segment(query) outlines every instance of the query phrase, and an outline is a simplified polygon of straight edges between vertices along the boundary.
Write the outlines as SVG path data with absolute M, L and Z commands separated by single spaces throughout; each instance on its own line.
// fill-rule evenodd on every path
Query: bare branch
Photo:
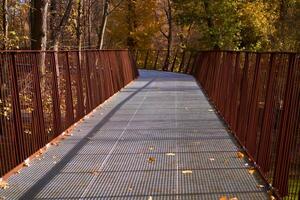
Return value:
M 110 11 L 108 11 L 107 15 L 109 15 L 116 9 L 121 5 L 124 0 L 121 0 L 114 6 L 113 7 Z

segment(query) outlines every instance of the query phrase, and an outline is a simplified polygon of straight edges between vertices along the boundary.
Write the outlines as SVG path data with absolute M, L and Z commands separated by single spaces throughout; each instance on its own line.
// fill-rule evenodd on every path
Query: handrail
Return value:
M 163 68 L 162 65 L 164 64 L 166 53 L 156 53 L 163 50 L 147 50 L 145 51 L 136 51 L 135 56 L 137 65 L 141 69 L 163 70 L 165 71 L 190 74 L 194 76 L 211 102 L 215 107 L 220 116 L 240 144 L 244 152 L 247 153 L 252 162 L 252 164 L 267 182 L 266 188 L 271 190 L 279 197 L 287 197 L 290 199 L 295 199 L 300 198 L 300 89 L 300 53 L 274 52 L 260 52 L 260 53 L 245 51 L 172 51 L 169 60 L 174 61 L 166 64 L 169 67 Z M 191 55 L 189 59 L 185 55 Z M 156 60 L 160 60 L 159 65 Z
M 0 132 L 0 177 L 5 174 L 32 155 L 81 119 L 123 87 L 136 78 L 138 74 L 135 65 L 133 58 L 128 50 L 86 50 L 82 51 L 10 51 L 0 52 Z

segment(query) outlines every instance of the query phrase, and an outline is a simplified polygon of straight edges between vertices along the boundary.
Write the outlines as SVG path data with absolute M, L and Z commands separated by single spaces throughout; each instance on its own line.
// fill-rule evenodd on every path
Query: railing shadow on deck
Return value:
M 128 50 L 107 50 L 103 51 L 93 50 L 86 50 L 82 51 L 62 51 L 58 52 L 50 51 L 43 52 L 35 51 L 6 51 L 0 52 L 0 83 L 1 87 L 0 98 L 0 177 L 8 172 L 62 133 L 138 76 L 133 58 Z
M 280 198 L 289 199 L 300 199 L 300 53 L 268 52 L 257 53 L 253 52 L 223 51 L 193 51 L 177 50 L 171 51 L 169 59 L 166 59 L 167 54 L 167 50 L 136 50 L 133 54 L 139 69 L 160 70 L 171 72 L 184 73 L 193 75 L 205 93 L 207 97 L 214 106 L 222 119 L 248 155 L 256 168 L 269 184 L 269 188 Z M 166 60 L 170 61 L 166 66 Z

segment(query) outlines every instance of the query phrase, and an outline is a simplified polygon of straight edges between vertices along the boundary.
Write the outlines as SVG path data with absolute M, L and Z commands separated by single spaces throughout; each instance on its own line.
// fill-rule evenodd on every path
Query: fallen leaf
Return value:
M 229 200 L 238 200 L 238 198 L 236 197 L 232 197 L 234 198 L 229 198 Z
M 29 167 L 29 162 L 30 162 L 29 158 L 25 160 L 23 165 L 26 167 Z
M 59 142 L 52 142 L 51 145 L 56 146 L 60 145 L 57 143 Z
M 214 161 L 216 159 L 212 158 L 209 158 L 210 161 Z
M 128 190 L 131 191 L 134 189 L 131 187 L 130 186 Z
M 9 186 L 7 182 L 1 179 L 0 180 L 0 189 L 4 189 L 4 190 L 8 188 L 9 188 Z
M 257 185 L 257 188 L 264 188 L 266 186 L 262 185 Z
M 175 153 L 166 153 L 166 156 L 175 156 Z
M 241 159 L 244 158 L 244 154 L 241 152 L 237 152 L 237 157 Z
M 276 199 L 272 194 L 270 197 L 270 200 L 276 200 Z
M 219 200 L 227 200 L 229 199 L 225 196 L 222 196 L 222 198 L 221 196 Z
M 248 170 L 249 174 L 254 174 L 255 173 L 255 169 L 253 168 L 251 168 Z
M 96 176 L 99 175 L 99 171 L 94 171 L 90 173 L 94 175 Z
M 209 112 L 214 112 L 214 110 L 212 109 L 208 109 Z
M 192 174 L 192 170 L 184 170 L 183 169 L 182 174 Z
M 152 196 L 149 196 L 148 200 L 153 200 Z
M 153 151 L 154 149 L 153 145 L 152 147 L 151 145 L 149 148 L 150 151 Z
M 151 163 L 155 162 L 155 158 L 153 157 L 149 157 L 148 160 L 149 163 Z

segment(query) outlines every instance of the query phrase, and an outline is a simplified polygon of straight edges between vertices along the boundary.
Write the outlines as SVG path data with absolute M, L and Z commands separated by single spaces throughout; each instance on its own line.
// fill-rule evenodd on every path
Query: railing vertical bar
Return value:
M 15 133 L 17 143 L 16 144 L 18 153 L 18 157 L 17 161 L 20 163 L 21 162 L 26 158 L 26 154 L 27 150 L 25 150 L 24 145 L 23 130 L 21 112 L 19 94 L 17 77 L 17 73 L 15 59 L 15 54 L 14 52 L 9 54 L 12 60 L 12 65 L 13 66 L 9 67 L 11 71 L 12 89 L 13 115 L 14 126 L 16 131 L 16 135 Z
M 74 114 L 73 101 L 72 90 L 72 86 L 70 72 L 69 57 L 69 53 L 67 52 L 66 51 L 64 57 L 66 60 L 66 64 L 65 69 L 66 75 L 65 79 L 66 77 L 66 105 L 67 115 L 66 113 L 67 126 L 70 126 L 74 121 Z
M 50 61 L 50 65 L 52 72 L 52 95 L 53 111 L 54 133 L 54 137 L 59 135 L 60 134 L 62 130 L 61 117 L 60 105 L 59 88 L 59 79 L 57 70 L 58 68 L 59 67 L 55 65 L 58 63 L 55 59 L 57 59 L 55 55 L 57 52 L 54 52 L 50 53 L 51 57 Z

